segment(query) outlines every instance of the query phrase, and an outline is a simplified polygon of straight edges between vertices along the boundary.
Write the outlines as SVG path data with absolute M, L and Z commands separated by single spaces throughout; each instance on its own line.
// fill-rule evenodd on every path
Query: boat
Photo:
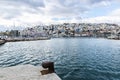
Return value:
M 7 43 L 6 42 L 6 40 L 4 39 L 0 39 L 0 45 Z

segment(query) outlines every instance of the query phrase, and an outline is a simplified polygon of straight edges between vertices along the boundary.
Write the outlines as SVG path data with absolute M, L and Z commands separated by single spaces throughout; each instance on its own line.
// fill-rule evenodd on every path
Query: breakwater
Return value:
M 38 37 L 36 38 L 10 38 L 6 39 L 6 42 L 12 42 L 25 41 L 29 41 L 42 40 L 49 40 L 51 38 L 49 37 Z

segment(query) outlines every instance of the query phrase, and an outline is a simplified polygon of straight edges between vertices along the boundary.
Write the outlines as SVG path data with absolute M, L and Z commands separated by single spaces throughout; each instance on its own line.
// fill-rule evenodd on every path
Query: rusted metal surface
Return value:
M 54 67 L 54 62 L 47 61 L 42 63 L 42 67 L 46 69 L 47 70 L 43 70 L 41 71 L 42 75 L 49 74 L 50 73 L 54 73 L 55 72 Z

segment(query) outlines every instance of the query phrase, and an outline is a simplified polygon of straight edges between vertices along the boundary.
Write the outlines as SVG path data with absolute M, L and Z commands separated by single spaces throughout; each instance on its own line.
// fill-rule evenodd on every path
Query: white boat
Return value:
M 5 43 L 7 42 L 3 39 L 0 39 L 0 45 L 4 44 Z
M 115 35 L 111 35 L 111 36 L 106 37 L 109 39 L 117 39 L 119 37 Z

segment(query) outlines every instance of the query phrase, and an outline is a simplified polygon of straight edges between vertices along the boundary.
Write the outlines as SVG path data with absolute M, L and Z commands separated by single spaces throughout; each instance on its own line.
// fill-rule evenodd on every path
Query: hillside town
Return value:
M 104 23 L 98 23 L 100 24 L 94 23 L 95 24 L 89 23 L 65 23 L 61 24 L 52 24 L 48 26 L 46 25 L 40 25 L 23 29 L 24 30 L 12 30 L 8 31 L 0 32 L 0 38 L 5 39 L 9 39 L 7 40 L 12 39 L 37 39 L 41 38 L 39 39 L 46 37 L 52 38 L 67 37 L 93 37 L 97 38 L 95 37 L 114 39 L 120 39 L 120 26 L 116 24 Z

